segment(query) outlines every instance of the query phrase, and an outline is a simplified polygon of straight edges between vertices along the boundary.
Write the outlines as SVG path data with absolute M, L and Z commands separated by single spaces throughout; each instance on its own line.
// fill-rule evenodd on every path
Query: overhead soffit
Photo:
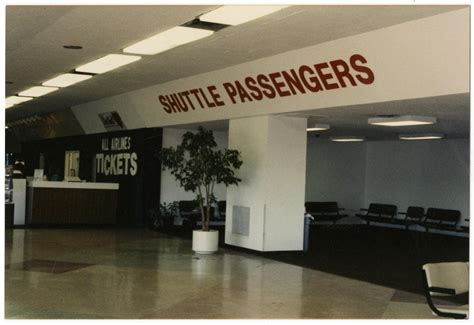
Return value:
M 465 94 L 452 95 L 424 98 L 359 105 L 336 107 L 325 109 L 309 110 L 288 114 L 279 114 L 283 116 L 307 118 L 309 123 L 330 124 L 330 129 L 325 131 L 311 132 L 307 135 L 326 139 L 332 136 L 366 136 L 368 140 L 397 140 L 400 133 L 443 133 L 449 138 L 469 138 L 470 130 L 470 94 Z M 378 115 L 422 115 L 433 116 L 437 118 L 437 123 L 432 125 L 397 127 L 374 126 L 367 123 L 368 118 Z M 191 124 L 180 126 L 176 126 L 172 128 L 197 128 L 200 124 L 215 131 L 228 131 L 229 121 L 211 121 L 213 122 Z
M 292 6 L 272 15 L 238 26 L 231 26 L 203 40 L 182 46 L 155 56 L 148 56 L 137 62 L 103 75 L 99 75 L 87 81 L 7 110 L 6 114 L 7 120 L 60 109 L 169 81 L 215 70 L 264 57 L 337 39 L 465 7 L 461 6 Z M 6 85 L 6 96 L 11 95 L 109 53 L 120 53 L 121 49 L 141 39 L 193 19 L 203 13 L 213 9 L 218 6 L 8 6 L 6 12 L 6 80 L 14 83 Z M 63 49 L 63 45 L 80 44 L 84 49 L 77 51 Z

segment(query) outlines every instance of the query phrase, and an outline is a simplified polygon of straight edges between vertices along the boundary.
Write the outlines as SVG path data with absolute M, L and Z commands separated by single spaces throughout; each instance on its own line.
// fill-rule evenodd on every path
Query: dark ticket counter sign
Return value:
M 128 130 L 97 134 L 45 140 L 26 143 L 22 146 L 27 166 L 31 171 L 38 166 L 38 158 L 42 153 L 45 158 L 45 174 L 49 175 L 58 170 L 64 170 L 64 152 L 71 150 L 80 151 L 80 178 L 87 181 L 98 182 L 119 183 L 117 215 L 117 224 L 125 226 L 136 225 L 142 225 L 146 223 L 146 211 L 156 207 L 159 202 L 159 195 L 161 171 L 159 163 L 155 157 L 162 144 L 162 130 L 158 128 Z
M 93 170 L 97 182 L 107 182 L 119 184 L 117 219 L 119 224 L 130 224 L 130 220 L 138 220 L 142 223 L 145 223 L 146 208 L 143 203 L 144 189 L 144 163 L 145 159 L 153 159 L 153 157 L 145 157 L 144 149 L 145 133 L 145 129 L 140 130 L 133 130 L 112 132 L 103 134 L 95 139 L 95 153 L 94 151 L 95 162 Z

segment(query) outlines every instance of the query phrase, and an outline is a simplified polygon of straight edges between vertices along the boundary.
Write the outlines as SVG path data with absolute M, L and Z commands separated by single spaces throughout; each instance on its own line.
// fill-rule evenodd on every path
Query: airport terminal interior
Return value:
M 206 5 L 183 5 L 5 6 L 5 202 L 4 319 L 10 319 L 381 319 L 469 319 L 470 125 L 470 5 Z

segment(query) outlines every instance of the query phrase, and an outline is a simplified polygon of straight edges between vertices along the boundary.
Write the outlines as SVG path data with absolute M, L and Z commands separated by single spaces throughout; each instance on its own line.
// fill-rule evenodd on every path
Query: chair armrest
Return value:
M 359 210 L 364 211 L 369 211 L 369 210 L 365 208 L 362 208 Z
M 455 290 L 450 288 L 434 287 L 430 287 L 427 289 L 431 292 L 439 293 L 443 294 L 456 295 L 456 291 Z
M 400 212 L 397 214 L 402 215 L 406 215 L 406 212 Z

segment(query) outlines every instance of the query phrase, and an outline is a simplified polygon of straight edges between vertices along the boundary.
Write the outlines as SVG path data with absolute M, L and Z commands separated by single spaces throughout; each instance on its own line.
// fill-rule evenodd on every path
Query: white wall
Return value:
M 302 250 L 304 222 L 304 201 L 305 197 L 307 133 L 307 119 L 301 118 L 277 117 L 279 118 L 271 118 L 267 143 L 268 149 L 268 158 L 265 172 L 266 176 L 266 202 L 264 238 L 264 251 Z
M 384 203 L 397 205 L 399 212 L 404 212 L 409 205 L 418 206 L 460 210 L 462 224 L 468 224 L 463 220 L 469 216 L 469 139 L 457 139 L 430 141 L 376 141 L 360 143 L 337 143 L 315 139 L 310 137 L 308 141 L 308 153 L 306 191 L 306 201 L 336 201 L 344 208 L 354 210 L 367 207 L 371 203 Z
M 161 172 L 161 186 L 160 203 L 167 202 L 167 203 L 175 201 L 186 200 L 192 200 L 196 199 L 196 195 L 191 192 L 185 192 L 175 180 L 175 179 L 168 170 Z M 182 135 L 189 130 L 183 129 L 163 128 L 163 147 L 175 147 L 181 143 Z M 213 133 L 219 149 L 227 148 L 228 138 L 228 132 L 218 132 L 214 131 Z M 222 185 L 217 185 L 214 190 L 215 197 L 219 200 L 226 200 L 226 188 Z
M 268 117 L 263 116 L 253 118 L 237 119 L 231 120 L 229 124 L 229 146 L 240 151 L 242 155 L 243 164 L 236 174 L 242 180 L 238 187 L 232 187 L 227 190 L 226 229 L 225 240 L 227 244 L 263 251 L 264 243 L 262 234 L 264 227 L 265 177 L 260 176 L 261 172 L 265 167 L 266 161 L 266 145 L 268 129 Z M 249 235 L 234 234 L 232 228 L 233 212 L 232 207 L 235 206 L 247 207 L 250 209 L 249 228 Z
M 226 232 L 225 243 L 260 251 L 302 250 L 303 238 L 304 194 L 306 155 L 306 119 L 274 116 L 262 116 L 249 118 L 231 120 L 229 130 L 229 146 L 242 152 L 243 165 L 237 173 L 242 180 L 241 184 L 237 187 L 232 187 L 227 190 Z M 249 208 L 249 234 L 237 234 L 233 229 L 233 205 Z
M 402 213 L 410 205 L 418 206 L 460 210 L 463 223 L 465 218 L 469 218 L 469 141 L 465 139 L 426 141 L 395 141 L 367 142 L 367 154 L 365 200 L 365 207 L 371 202 L 396 204 Z
M 359 210 L 364 204 L 364 195 L 366 164 L 366 144 L 357 142 L 349 143 L 337 143 L 326 140 L 318 139 L 310 135 L 308 141 L 306 175 L 306 201 L 337 201 L 340 207 L 353 210 Z
M 363 207 L 367 207 L 372 202 L 396 204 L 400 212 L 404 212 L 408 206 L 413 205 L 460 210 L 463 223 L 465 218 L 469 218 L 469 139 L 457 139 L 433 141 L 375 141 L 359 143 L 337 143 L 308 136 L 307 148 L 305 201 L 336 201 L 351 213 Z M 194 194 L 183 191 L 168 171 L 162 171 L 161 192 L 160 202 L 168 202 L 180 200 L 190 200 L 195 198 Z M 187 130 L 165 128 L 163 132 L 163 147 L 174 146 L 180 143 L 181 137 Z M 228 132 L 214 132 L 218 148 L 227 148 Z M 258 154 L 249 150 L 243 158 L 242 174 L 251 165 Z M 226 200 L 226 188 L 219 185 L 214 192 L 218 199 Z M 248 191 L 243 182 L 236 190 L 242 193 Z M 252 177 L 252 170 L 248 170 L 248 177 Z M 250 142 L 259 140 L 251 136 Z M 260 135 L 265 133 L 262 127 Z

